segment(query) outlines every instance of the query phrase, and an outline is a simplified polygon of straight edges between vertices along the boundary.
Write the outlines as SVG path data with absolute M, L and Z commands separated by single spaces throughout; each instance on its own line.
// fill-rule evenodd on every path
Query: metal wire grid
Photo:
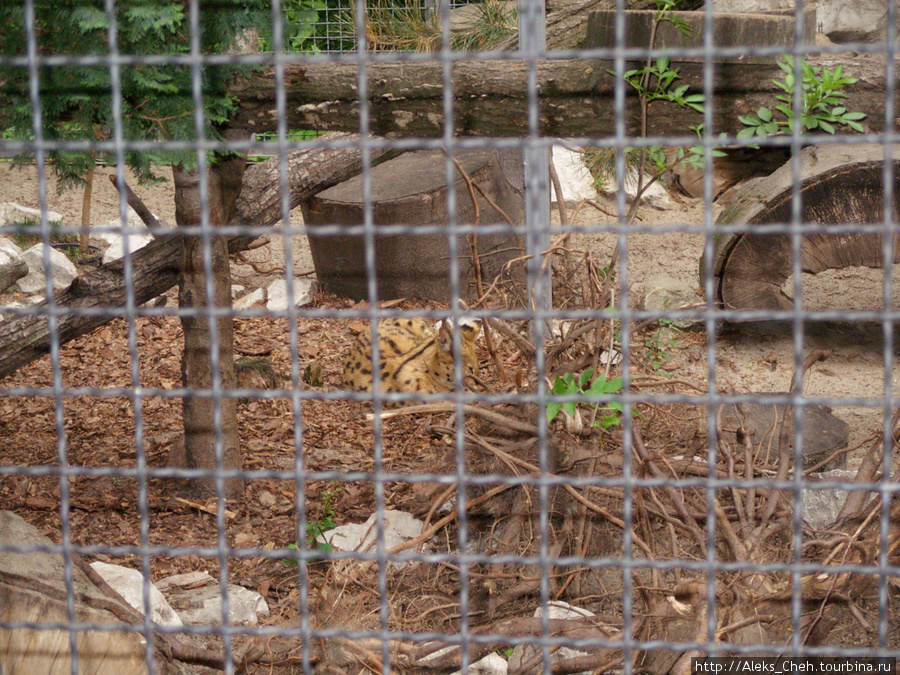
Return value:
M 241 472 L 247 479 L 272 477 L 296 481 L 297 540 L 304 541 L 306 505 L 303 488 L 308 481 L 371 481 L 376 503 L 378 545 L 374 554 L 334 553 L 334 557 L 377 561 L 381 631 L 350 631 L 313 628 L 309 611 L 308 555 L 293 553 L 298 558 L 301 620 L 298 628 L 247 628 L 228 625 L 228 593 L 223 593 L 223 627 L 185 627 L 184 632 L 221 634 L 227 659 L 231 660 L 231 636 L 248 633 L 261 635 L 285 634 L 303 637 L 306 672 L 313 670 L 309 661 L 309 640 L 337 636 L 381 639 L 384 673 L 391 672 L 389 640 L 440 638 L 462 647 L 464 672 L 468 664 L 468 647 L 497 638 L 474 633 L 466 609 L 470 607 L 470 567 L 478 563 L 510 562 L 470 552 L 466 500 L 468 486 L 490 483 L 530 484 L 537 487 L 541 548 L 537 557 L 512 560 L 536 566 L 540 573 L 540 606 L 547 607 L 550 601 L 550 564 L 613 567 L 622 571 L 624 635 L 630 635 L 636 621 L 631 571 L 677 567 L 699 573 L 707 581 L 709 614 L 707 636 L 688 643 L 658 641 L 644 644 L 626 637 L 624 644 L 553 637 L 545 611 L 540 637 L 508 639 L 509 644 L 536 644 L 542 650 L 542 672 L 550 673 L 551 654 L 559 644 L 584 649 L 617 646 L 624 649 L 626 674 L 633 671 L 630 658 L 636 649 L 696 650 L 709 654 L 761 652 L 773 649 L 764 645 L 742 647 L 716 641 L 716 574 L 750 568 L 759 572 L 786 571 L 792 575 L 793 641 L 787 652 L 793 655 L 898 656 L 896 648 L 889 648 L 888 577 L 900 573 L 888 565 L 886 546 L 890 524 L 888 507 L 898 488 L 890 482 L 892 453 L 885 452 L 882 481 L 868 486 L 832 481 L 817 486 L 870 490 L 883 498 L 880 516 L 881 556 L 872 565 L 828 567 L 828 572 L 856 571 L 879 575 L 877 639 L 871 645 L 847 650 L 839 647 L 805 648 L 800 643 L 800 575 L 824 569 L 801 561 L 802 539 L 801 490 L 807 487 L 799 471 L 794 479 L 779 483 L 757 481 L 749 485 L 707 478 L 692 481 L 638 479 L 632 462 L 633 403 L 689 401 L 707 404 L 711 412 L 721 403 L 753 401 L 753 396 L 727 396 L 716 393 L 716 340 L 709 339 L 706 354 L 708 364 L 709 393 L 702 397 L 646 396 L 631 390 L 629 325 L 648 318 L 672 318 L 686 313 L 639 311 L 628 304 L 628 232 L 621 221 L 613 227 L 585 228 L 592 232 L 616 231 L 621 249 L 620 279 L 622 305 L 612 316 L 622 321 L 624 392 L 616 398 L 624 403 L 624 459 L 621 478 L 613 481 L 581 479 L 572 484 L 590 484 L 624 487 L 622 555 L 621 559 L 554 559 L 549 549 L 550 492 L 562 479 L 550 475 L 547 422 L 539 415 L 541 478 L 511 479 L 503 476 L 478 477 L 466 474 L 464 439 L 461 425 L 457 429 L 455 474 L 451 478 L 458 486 L 459 551 L 449 555 L 387 554 L 384 537 L 385 486 L 389 481 L 448 481 L 446 475 L 407 476 L 387 473 L 384 463 L 381 421 L 375 417 L 374 473 L 314 472 L 307 469 L 303 459 L 304 430 L 300 423 L 301 404 L 308 398 L 351 398 L 345 391 L 326 394 L 301 389 L 297 317 L 349 316 L 335 311 L 296 309 L 288 286 L 288 309 L 282 314 L 290 320 L 291 388 L 276 394 L 290 398 L 295 429 L 296 459 L 293 471 L 247 471 Z M 217 539 L 215 547 L 174 549 L 152 546 L 149 540 L 148 479 L 155 476 L 196 476 L 197 472 L 149 469 L 144 452 L 138 451 L 136 468 L 128 472 L 111 469 L 91 470 L 70 465 L 67 453 L 63 398 L 71 395 L 130 396 L 135 410 L 135 448 L 145 447 L 141 402 L 148 395 L 180 396 L 188 394 L 213 396 L 219 421 L 222 413 L 220 403 L 225 396 L 262 396 L 261 391 L 224 391 L 217 357 L 219 351 L 214 329 L 212 343 L 213 382 L 209 392 L 150 392 L 140 386 L 135 318 L 155 311 L 137 306 L 130 294 L 123 310 L 109 307 L 105 312 L 127 318 L 132 386 L 124 390 L 70 389 L 63 385 L 57 319 L 65 312 L 53 302 L 51 279 L 46 280 L 49 303 L 46 309 L 52 339 L 50 352 L 53 380 L 50 388 L 2 390 L 6 395 L 39 395 L 53 397 L 59 465 L 55 467 L 0 466 L 0 475 L 45 475 L 48 471 L 60 477 L 60 546 L 50 550 L 63 555 L 67 587 L 72 589 L 72 553 L 94 554 L 99 552 L 138 554 L 146 578 L 150 576 L 150 556 L 163 552 L 173 555 L 197 554 L 216 558 L 223 589 L 230 575 L 223 494 L 225 472 L 214 472 L 220 497 L 217 503 Z M 792 492 L 795 508 L 793 526 L 795 559 L 791 564 L 759 567 L 724 562 L 716 558 L 716 515 L 711 506 L 716 491 L 728 487 L 777 487 Z M 708 546 L 706 560 L 653 561 L 632 554 L 635 495 L 638 487 L 696 485 L 707 489 L 709 512 L 707 520 Z M 417 559 L 426 563 L 450 563 L 459 567 L 460 630 L 450 636 L 394 631 L 388 621 L 388 563 Z M 67 516 L 71 507 L 68 477 L 77 475 L 132 475 L 138 478 L 141 546 L 136 549 L 100 545 L 76 548 Z M 549 148 L 554 140 L 540 136 L 535 62 L 544 55 L 541 49 L 527 49 L 522 53 L 529 70 L 529 132 L 525 139 L 469 139 L 463 142 L 454 136 L 451 58 L 445 49 L 439 55 L 444 61 L 444 136 L 436 142 L 446 149 L 450 222 L 444 229 L 450 235 L 472 231 L 468 224 L 456 222 L 453 154 L 463 147 L 520 147 L 526 150 Z M 371 151 L 392 142 L 369 137 L 366 68 L 371 60 L 363 48 L 357 52 L 361 140 L 354 141 L 362 151 L 365 219 L 361 229 L 365 242 L 369 309 L 360 313 L 373 321 L 397 313 L 379 310 L 375 271 L 375 229 L 372 216 Z M 804 352 L 804 336 L 810 321 L 836 317 L 828 315 L 813 316 L 802 308 L 800 246 L 809 226 L 801 221 L 799 150 L 807 139 L 795 130 L 788 141 L 794 153 L 795 189 L 791 222 L 770 229 L 790 233 L 793 253 L 794 309 L 780 314 L 744 314 L 756 318 L 775 317 L 791 321 L 794 347 L 794 372 L 799 376 Z M 884 376 L 882 399 L 820 399 L 791 394 L 783 399 L 795 408 L 795 463 L 800 461 L 804 407 L 823 402 L 832 405 L 860 404 L 882 408 L 884 447 L 891 448 L 891 417 L 897 403 L 891 389 L 894 366 L 893 322 L 899 317 L 891 308 L 874 316 L 882 324 Z M 35 119 L 33 141 L 28 142 L 39 168 L 41 229 L 49 240 L 46 150 L 55 146 L 43 137 L 39 94 L 40 62 L 34 30 L 29 33 L 26 66 L 31 77 L 31 98 Z M 112 143 L 118 157 L 117 180 L 124 183 L 125 152 L 134 145 L 124 140 L 118 48 L 113 0 L 105 1 L 109 26 L 109 53 L 105 56 L 111 74 L 114 121 Z M 616 77 L 616 132 L 613 144 L 619 150 L 642 143 L 672 144 L 672 138 L 646 139 L 629 138 L 625 123 L 625 85 L 621 79 L 629 63 L 623 50 L 611 52 Z M 286 119 L 287 100 L 283 86 L 277 89 L 278 136 L 272 145 L 279 158 L 284 221 L 290 223 L 286 152 L 297 144 L 290 142 Z M 199 30 L 202 23 L 196 2 L 188 2 L 192 40 L 193 96 L 197 137 L 203 137 L 202 61 L 200 57 Z M 893 213 L 894 164 L 884 162 L 884 269 L 890 269 L 893 255 L 891 241 L 896 234 Z M 539 230 L 544 226 L 531 217 L 526 235 L 529 254 L 528 283 L 539 297 L 545 280 L 539 271 L 540 242 L 547 233 Z M 712 128 L 714 99 L 712 58 L 717 52 L 714 33 L 704 31 L 706 128 Z M 508 400 L 545 403 L 548 399 L 547 384 L 539 377 L 535 394 L 494 397 L 457 393 L 450 397 L 463 418 L 463 403 L 480 400 Z M 283 83 L 286 66 L 305 57 L 285 52 L 285 37 L 278 21 L 273 22 L 275 82 Z M 894 113 L 895 54 L 894 30 L 888 30 L 885 120 L 892 122 Z M 72 592 L 67 598 L 69 642 L 75 657 L 70 672 L 78 672 L 77 631 L 109 628 L 78 622 Z M 536 321 L 596 315 L 595 311 L 563 312 L 540 306 L 529 311 L 496 312 L 510 318 L 533 317 Z M 705 309 L 687 313 L 704 320 L 708 336 L 714 336 L 722 318 L 737 318 L 740 313 L 716 308 L 711 302 Z M 208 238 L 212 235 L 206 204 L 199 233 L 206 243 L 203 264 L 207 275 L 207 295 L 212 298 L 212 262 Z M 451 296 L 461 297 L 456 236 L 449 236 Z M 711 209 L 707 209 L 703 229 L 707 270 L 712 270 L 714 229 Z M 210 141 L 187 144 L 196 150 L 200 168 L 207 166 L 206 150 L 244 146 Z M 147 637 L 146 660 L 153 665 L 152 632 L 162 630 L 147 619 L 142 625 L 123 628 L 140 631 Z M 620 214 L 626 212 L 624 188 L 625 165 L 622 151 L 617 162 Z M 486 311 L 464 312 L 457 303 L 441 315 L 458 321 L 465 316 L 490 316 Z M 704 193 L 708 205 L 712 197 L 711 158 L 707 154 Z M 892 130 L 866 139 L 885 144 L 886 157 L 895 141 Z M 893 286 L 891 275 L 885 273 L 882 288 L 886 308 L 890 307 Z M 289 551 L 241 550 L 240 555 L 284 557 Z M 377 413 L 388 401 L 402 397 L 377 394 L 370 397 Z M 544 181 L 526 185 L 529 200 L 548 188 Z M 536 332 L 538 372 L 543 372 L 541 332 Z M 715 297 L 712 274 L 703 279 L 707 299 Z M 413 236 L 429 229 L 397 227 L 390 230 Z M 290 244 L 285 246 L 285 269 L 294 269 Z M 624 16 L 617 17 L 618 44 L 623 44 Z M 462 392 L 462 365 L 457 362 L 455 375 L 458 392 Z M 535 12 L 525 11 L 526 29 L 534 30 Z M 126 285 L 131 283 L 133 270 L 126 256 L 124 266 Z M 896 5 L 889 3 L 889 26 L 896 26 Z M 715 466 L 717 449 L 710 443 L 706 460 Z M 213 309 L 201 313 L 213 328 L 217 314 Z M 304 227 L 288 227 L 280 233 L 306 235 Z M 33 19 L 33 0 L 24 0 L 25 12 Z M 273 16 L 280 16 L 282 2 L 272 2 Z M 708 135 L 702 141 L 709 149 L 719 141 Z M 413 141 L 419 147 L 434 147 L 434 141 Z M 710 5 L 705 10 L 707 26 L 713 25 Z M 217 425 L 217 447 L 222 448 L 221 425 Z M 126 220 L 126 201 L 119 202 L 123 222 Z M 675 225 L 670 230 L 696 231 L 696 228 Z M 710 436 L 715 437 L 714 415 L 710 414 Z M 144 605 L 149 606 L 149 586 L 144 587 Z M 827 139 L 829 143 L 855 142 L 844 138 Z M 442 10 L 445 32 L 449 33 L 446 9 Z M 45 245 L 44 268 L 49 268 L 49 252 Z M 201 181 L 201 195 L 209 194 L 205 181 Z M 2 624 L 2 628 L 24 627 L 18 624 Z M 610 139 L 584 139 L 610 144 Z M 410 141 L 392 143 L 408 148 Z M 854 316 L 857 319 L 874 318 L 868 314 Z M 377 362 L 377 339 L 372 361 Z
M 349 0 L 324 0 L 320 1 L 286 0 L 283 4 L 287 33 L 284 46 L 290 51 L 299 51 L 329 53 L 341 53 L 352 52 L 358 44 L 358 34 L 354 19 L 353 2 Z M 376 24 L 388 21 L 387 17 L 392 13 L 415 20 L 426 20 L 438 10 L 438 4 L 432 0 L 398 0 L 370 1 L 365 4 L 372 14 L 370 21 Z M 470 4 L 467 0 L 453 0 L 448 7 L 455 8 Z M 381 27 L 375 25 L 374 30 L 378 32 Z

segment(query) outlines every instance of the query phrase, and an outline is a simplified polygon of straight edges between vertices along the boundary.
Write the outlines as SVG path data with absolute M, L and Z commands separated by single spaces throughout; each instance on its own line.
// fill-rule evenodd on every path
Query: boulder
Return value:
M 274 282 L 267 287 L 267 297 L 266 308 L 272 311 L 282 311 L 286 310 L 288 306 L 287 287 L 285 280 L 279 279 Z M 317 284 L 314 280 L 308 279 L 293 279 L 293 294 L 294 306 L 298 307 L 310 304 L 314 298 L 318 288 Z
M 584 163 L 582 153 L 559 146 L 554 146 L 552 150 L 553 164 L 559 178 L 562 190 L 564 203 L 573 207 L 585 199 L 596 199 L 597 193 L 593 178 Z M 551 192 L 553 204 L 557 202 L 559 197 L 553 189 Z
M 132 607 L 143 614 L 144 610 L 143 591 L 145 579 L 142 573 L 136 570 L 122 566 L 105 563 L 98 561 L 91 563 L 91 567 Z M 163 626 L 182 626 L 183 622 L 156 587 L 148 579 L 151 620 L 156 624 Z
M 9 225 L 18 223 L 29 222 L 39 223 L 41 218 L 41 213 L 39 210 L 23 206 L 13 202 L 8 202 L 4 203 L 0 203 L 0 225 Z M 47 215 L 47 219 L 49 223 L 60 223 L 62 220 L 62 215 L 48 210 Z
M 44 291 L 46 287 L 46 279 L 43 258 L 43 244 L 36 244 L 24 252 L 21 257 L 28 266 L 28 274 L 16 282 L 17 289 L 25 293 L 35 293 Z M 78 274 L 77 268 L 64 254 L 52 247 L 49 252 L 50 270 L 54 291 L 66 290 Z
M 640 309 L 655 311 L 675 310 L 686 307 L 702 304 L 703 300 L 696 292 L 692 286 L 682 281 L 666 275 L 657 275 L 649 278 L 644 282 L 638 305 Z M 673 321 L 674 326 L 684 329 L 702 321 L 698 319 L 680 318 Z
M 843 0 L 819 0 L 816 10 L 816 24 L 818 31 L 835 43 L 854 42 L 879 42 L 885 39 L 887 26 L 888 0 L 860 0 L 850 3 Z M 716 12 L 745 13 L 790 12 L 794 10 L 796 5 L 795 0 L 715 0 L 714 7 Z
M 594 617 L 594 613 L 562 601 L 551 601 L 546 608 L 548 619 L 574 620 L 583 619 Z M 527 663 L 533 663 L 535 658 L 538 657 L 538 665 L 542 664 L 539 657 L 540 647 L 529 645 L 521 645 L 514 648 L 509 660 L 509 668 L 514 671 L 519 669 Z M 557 661 L 581 656 L 585 656 L 589 653 L 567 647 L 561 647 L 551 652 L 551 665 Z M 537 618 L 544 616 L 545 607 L 538 607 L 533 614 Z M 527 672 L 539 672 L 539 667 Z M 585 671 L 583 675 L 590 675 L 590 671 Z
M 218 626 L 222 625 L 222 589 L 218 582 L 206 572 L 196 572 L 171 576 L 158 581 L 157 586 L 170 603 L 179 608 L 178 613 L 184 624 Z M 257 592 L 232 584 L 227 584 L 229 623 L 233 625 L 258 625 L 260 617 L 268 616 L 269 608 L 264 598 Z

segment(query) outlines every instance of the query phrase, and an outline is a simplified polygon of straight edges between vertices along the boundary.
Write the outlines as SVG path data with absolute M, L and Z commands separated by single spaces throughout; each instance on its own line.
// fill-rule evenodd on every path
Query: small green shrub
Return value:
M 859 123 L 866 115 L 860 112 L 849 112 L 843 102 L 849 95 L 841 90 L 857 82 L 856 78 L 844 76 L 840 64 L 831 71 L 827 68 L 810 66 L 804 59 L 801 63 L 801 131 L 821 131 L 834 135 L 837 126 L 844 126 L 861 133 L 865 130 Z M 787 54 L 777 64 L 784 73 L 783 80 L 774 79 L 773 83 L 783 92 L 775 97 L 780 103 L 773 108 L 761 107 L 753 114 L 742 115 L 737 118 L 747 127 L 738 133 L 739 140 L 793 132 L 796 119 L 793 106 L 796 83 L 794 58 Z
M 571 372 L 558 377 L 549 393 L 557 395 L 582 395 L 586 398 L 593 396 L 605 396 L 621 391 L 623 384 L 622 377 L 607 380 L 603 374 L 596 378 L 588 385 L 593 375 L 593 368 L 588 368 L 579 375 L 577 380 Z M 622 403 L 617 401 L 609 401 L 601 406 L 597 403 L 592 403 L 588 400 L 584 403 L 601 413 L 607 413 L 593 421 L 593 426 L 605 429 L 621 424 L 618 414 L 623 412 L 624 408 Z M 546 404 L 546 414 L 548 423 L 553 421 L 562 410 L 574 417 L 576 413 L 578 402 L 574 401 L 559 402 L 554 401 Z

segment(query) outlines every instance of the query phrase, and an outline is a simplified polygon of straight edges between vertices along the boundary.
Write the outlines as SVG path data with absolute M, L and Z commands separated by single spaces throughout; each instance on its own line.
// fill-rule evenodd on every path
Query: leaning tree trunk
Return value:
M 205 309 L 231 307 L 231 281 L 227 239 L 219 234 L 206 237 L 188 236 L 182 238 L 182 264 L 179 285 L 179 307 L 196 311 L 181 317 L 184 339 L 182 375 L 184 389 L 191 390 L 212 389 L 214 369 L 219 371 L 219 393 L 236 387 L 233 348 L 233 323 L 230 315 L 214 319 L 214 333 Z M 183 398 L 184 442 L 187 468 L 240 470 L 242 466 L 237 420 L 237 402 L 234 398 L 218 395 L 214 397 L 190 395 Z M 228 223 L 240 190 L 245 160 L 241 157 L 215 163 L 207 172 L 207 206 L 208 222 L 212 227 Z M 176 222 L 179 227 L 200 225 L 203 204 L 200 198 L 200 173 L 198 169 L 187 170 L 176 165 L 173 169 L 176 206 Z M 224 498 L 238 499 L 244 491 L 244 478 L 232 477 L 224 479 Z M 198 478 L 195 485 L 202 496 L 216 495 L 216 478 Z M 204 255 L 208 246 L 211 262 L 213 298 L 208 297 Z M 217 460 L 217 433 L 221 442 L 221 460 Z M 211 352 L 214 334 L 218 348 L 217 357 Z

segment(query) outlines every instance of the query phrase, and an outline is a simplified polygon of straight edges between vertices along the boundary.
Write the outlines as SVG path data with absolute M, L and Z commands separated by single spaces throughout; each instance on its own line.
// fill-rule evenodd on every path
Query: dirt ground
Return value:
M 84 470 L 65 485 L 72 499 L 70 523 L 75 544 L 216 546 L 216 518 L 195 502 L 173 499 L 170 484 L 153 478 L 148 486 L 149 519 L 146 543 L 143 539 L 134 480 L 91 475 L 92 468 L 135 466 L 134 431 L 140 427 L 150 467 L 165 467 L 180 426 L 180 400 L 149 395 L 138 412 L 129 398 L 76 396 L 64 399 L 68 463 Z M 309 521 L 363 522 L 371 513 L 377 498 L 373 481 L 339 482 L 333 472 L 372 472 L 376 469 L 372 427 L 359 403 L 312 398 L 302 403 L 303 436 L 297 438 L 289 399 L 240 401 L 239 410 L 245 469 L 253 471 L 292 471 L 300 445 L 309 479 L 302 487 Z M 849 424 L 851 446 L 882 430 L 878 398 L 883 395 L 884 361 L 880 325 L 853 326 L 825 325 L 808 331 L 802 349 L 830 349 L 831 357 L 810 372 L 806 392 L 812 396 L 851 401 L 857 405 L 835 405 L 834 413 Z M 626 255 L 630 302 L 635 303 L 646 278 L 665 273 L 699 288 L 697 270 L 705 239 L 699 232 L 668 232 L 670 225 L 699 226 L 706 214 L 702 203 L 686 200 L 678 211 L 642 210 L 642 223 L 660 230 L 628 235 Z M 793 336 L 738 325 L 722 331 L 714 340 L 716 388 L 722 392 L 787 392 L 794 369 Z M 699 395 L 708 387 L 708 338 L 702 331 L 657 327 L 636 336 L 632 371 L 654 392 Z M 261 475 L 249 479 L 245 499 L 229 507 L 227 542 L 237 548 L 273 549 L 297 541 L 297 482 Z M 0 457 L 3 464 L 51 466 L 59 464 L 53 397 L 0 397 Z M 61 356 L 64 385 L 101 388 L 133 387 L 128 352 L 129 331 L 123 321 L 116 321 L 64 346 Z M 432 417 L 401 416 L 384 422 L 384 471 L 413 476 L 430 471 L 453 475 L 455 456 L 452 440 L 435 433 Z M 273 608 L 267 624 L 297 625 L 298 569 L 272 556 L 228 558 L 231 581 L 262 592 Z M 133 335 L 138 347 L 141 386 L 166 390 L 179 387 L 181 327 L 176 317 L 139 318 Z M 342 356 L 362 324 L 358 320 L 300 318 L 296 327 L 299 367 L 317 365 L 323 373 L 322 392 L 339 389 Z M 59 541 L 60 480 L 51 477 L 0 477 L 0 508 L 15 510 L 55 541 Z M 806 301 L 811 309 L 873 309 L 879 307 L 880 270 L 849 269 L 804 280 Z M 277 374 L 291 377 L 291 331 L 283 319 L 241 318 L 234 321 L 238 356 L 268 356 Z M 671 429 L 670 436 L 653 440 L 679 456 L 704 445 L 695 432 L 699 416 L 647 412 L 642 426 Z M 383 485 L 384 505 L 430 518 L 435 486 L 398 480 Z M 33 171 L 13 169 L 0 164 L 0 200 L 38 207 L 37 184 Z M 151 563 L 154 579 L 202 568 L 218 576 L 218 559 L 193 554 L 153 556 Z M 118 216 L 118 198 L 106 176 L 110 170 L 100 170 L 96 179 L 92 221 L 101 222 Z M 22 368 L 2 383 L 4 387 L 49 387 L 53 381 L 48 357 Z M 151 210 L 165 220 L 175 222 L 171 182 L 151 187 L 132 185 Z M 77 191 L 58 195 L 51 179 L 46 204 L 70 223 L 80 222 L 81 196 Z M 370 589 L 375 603 L 346 606 L 349 628 L 378 626 L 378 596 Z M 601 260 L 609 257 L 615 238 L 609 234 L 578 234 L 570 242 L 572 248 L 590 248 Z M 409 599 L 410 605 L 391 609 L 431 618 L 410 625 L 417 630 L 452 630 L 456 620 L 443 623 Z M 275 280 L 246 265 L 234 265 L 234 280 L 249 289 Z M 306 244 L 298 238 L 293 244 L 298 275 L 313 269 Z M 583 208 L 576 222 L 582 225 L 612 223 L 615 219 L 594 208 Z M 282 264 L 276 240 L 269 249 L 249 253 L 262 267 Z M 321 294 L 315 307 L 339 311 L 354 306 L 353 302 Z M 871 634 L 842 633 L 842 644 L 868 645 Z M 435 550 L 451 551 L 454 541 L 441 532 Z M 136 555 L 97 557 L 122 564 L 136 564 Z M 525 366 L 506 351 L 502 354 L 509 372 Z M 600 604 L 614 613 L 615 593 L 606 593 Z M 877 607 L 866 614 L 872 626 L 877 624 Z M 323 569 L 313 564 L 310 572 L 317 580 Z M 611 214 L 614 206 L 602 199 L 597 202 Z M 874 407 L 859 406 L 859 399 L 867 399 Z M 416 301 L 407 301 L 401 308 L 416 308 Z M 666 572 L 666 585 L 678 580 Z M 890 379 L 897 386 L 896 368 Z
M 869 406 L 834 405 L 834 413 L 849 424 L 852 444 L 883 428 L 879 398 L 884 396 L 884 360 L 881 324 L 844 325 L 812 323 L 804 336 L 803 354 L 815 349 L 830 349 L 832 356 L 807 377 L 808 396 L 838 399 L 867 399 Z M 703 254 L 704 236 L 695 229 L 703 225 L 707 213 L 701 200 L 681 199 L 677 210 L 662 211 L 649 207 L 641 209 L 640 224 L 660 227 L 661 231 L 630 234 L 623 257 L 627 261 L 629 297 L 633 307 L 637 302 L 645 279 L 664 273 L 702 290 L 697 267 Z M 715 343 L 715 374 L 718 390 L 725 392 L 787 392 L 794 370 L 794 343 L 791 334 L 748 327 L 734 327 L 724 330 Z M 880 310 L 882 270 L 863 268 L 838 269 L 803 277 L 804 305 L 809 311 L 838 310 Z M 265 286 L 282 274 L 261 275 L 257 272 L 283 266 L 282 242 L 276 239 L 270 246 L 244 254 L 258 264 L 254 267 L 238 264 L 233 267 L 234 283 L 250 289 Z M 39 204 L 36 172 L 32 169 L 23 170 L 0 164 L 0 202 L 13 201 L 36 208 Z M 92 222 L 101 223 L 118 216 L 119 197 L 107 177 L 114 171 L 102 168 L 97 175 L 92 203 Z M 174 224 L 174 190 L 165 169 L 159 174 L 169 179 L 158 186 L 133 186 L 155 214 Z M 48 176 L 47 207 L 62 214 L 67 223 L 80 223 L 82 197 L 79 190 L 57 194 L 52 174 Z M 708 377 L 707 359 L 682 359 L 673 348 L 669 367 L 682 378 L 705 382 Z M 586 226 L 614 224 L 615 204 L 600 197 L 603 211 L 590 207 L 581 208 L 573 224 Z M 616 239 L 613 234 L 584 234 L 573 236 L 571 247 L 593 249 L 601 259 L 608 259 Z M 306 276 L 315 271 L 305 238 L 296 236 L 292 244 L 296 274 Z M 894 283 L 894 311 L 900 306 L 900 283 Z M 293 226 L 303 224 L 299 207 L 291 213 Z M 894 389 L 900 384 L 896 364 L 890 377 Z M 667 231 L 670 226 L 694 227 L 694 232 Z M 713 203 L 711 217 L 714 222 L 721 208 Z M 792 277 L 784 284 L 787 292 L 793 283 Z M 558 222 L 555 206 L 552 221 Z

